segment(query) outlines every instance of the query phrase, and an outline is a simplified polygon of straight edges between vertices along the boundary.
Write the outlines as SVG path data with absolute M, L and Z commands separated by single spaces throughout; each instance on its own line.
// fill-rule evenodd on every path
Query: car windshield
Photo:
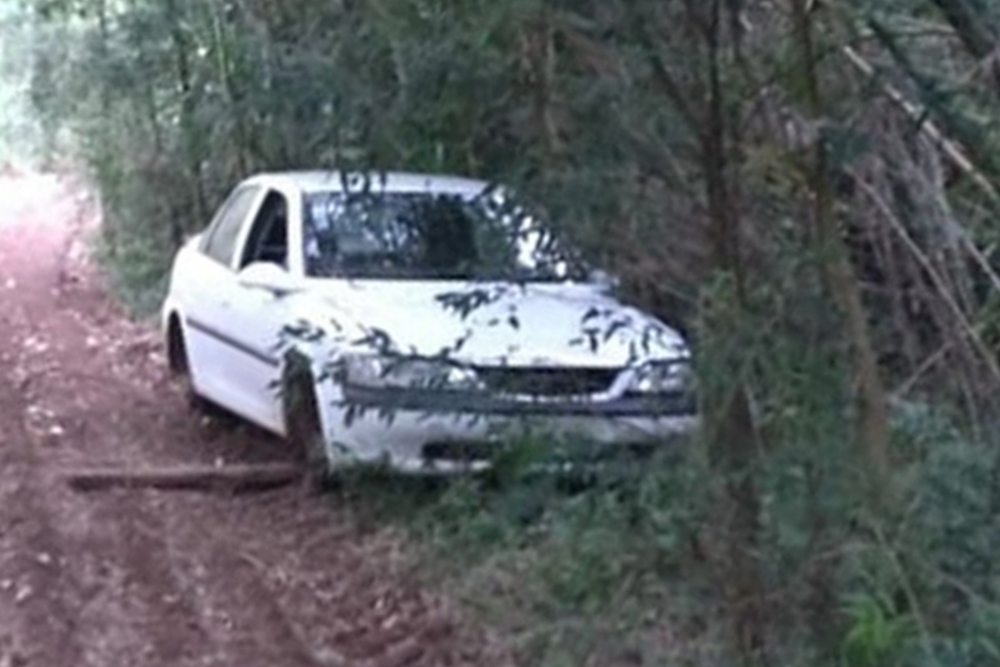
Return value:
M 322 192 L 308 194 L 305 198 L 303 236 L 307 276 L 320 278 L 341 277 L 365 279 L 565 281 L 581 275 L 578 262 L 562 249 L 553 235 L 541 227 L 532 215 L 497 190 L 490 189 L 477 196 L 420 192 Z

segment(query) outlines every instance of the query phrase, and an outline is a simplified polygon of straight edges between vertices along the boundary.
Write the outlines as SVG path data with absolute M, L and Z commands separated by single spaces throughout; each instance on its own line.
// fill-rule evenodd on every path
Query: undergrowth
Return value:
M 345 482 L 342 493 L 365 520 L 401 527 L 417 547 L 414 560 L 417 573 L 443 588 L 514 645 L 520 665 L 743 665 L 730 645 L 725 591 L 729 574 L 720 531 L 718 482 L 693 446 L 685 452 L 615 462 L 570 475 L 507 468 L 482 476 L 445 481 L 394 477 L 384 473 L 366 473 Z M 878 514 L 862 503 L 843 502 L 850 467 L 818 471 L 791 457 L 770 458 L 754 473 L 763 495 L 761 538 L 753 559 L 766 586 L 761 606 L 768 638 L 758 664 L 852 667 L 915 666 L 981 667 L 1000 663 L 1000 608 L 997 604 L 1000 536 L 995 455 L 990 447 L 971 442 L 926 408 L 913 407 L 896 415 L 896 453 L 907 460 L 896 480 L 900 502 Z
M 678 574 L 704 567 L 690 551 L 704 518 L 707 486 L 696 465 L 658 464 L 656 474 L 643 474 L 640 461 L 626 461 L 609 470 L 570 475 L 506 470 L 496 474 L 447 481 L 393 477 L 387 473 L 349 481 L 344 488 L 360 512 L 376 525 L 399 524 L 420 547 L 418 572 L 442 586 L 494 628 L 500 629 L 515 646 L 524 664 L 577 665 L 593 659 L 603 664 L 673 649 L 674 638 L 658 636 L 664 628 L 703 623 L 713 614 L 712 594 L 697 579 L 685 583 Z
M 167 293 L 169 277 L 167 271 L 171 257 L 164 255 L 159 247 L 140 242 L 135 242 L 121 245 L 112 250 L 104 239 L 99 237 L 93 243 L 93 256 L 102 268 L 116 299 L 128 309 L 130 315 L 138 319 L 150 318 L 157 314 Z

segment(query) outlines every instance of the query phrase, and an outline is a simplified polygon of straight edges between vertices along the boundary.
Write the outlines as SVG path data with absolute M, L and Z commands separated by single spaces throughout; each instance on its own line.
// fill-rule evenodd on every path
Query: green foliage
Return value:
M 18 3 L 8 1 L 0 2 L 0 169 L 6 165 L 30 166 L 39 159 L 44 148 L 44 135 L 42 126 L 33 119 L 30 101 L 31 74 L 33 67 L 31 45 L 36 29 L 30 13 Z
M 611 460 L 603 466 L 571 474 L 530 472 L 499 478 L 493 475 L 454 481 L 441 489 L 402 478 L 384 477 L 374 485 L 371 477 L 347 483 L 346 490 L 362 513 L 373 512 L 378 523 L 399 522 L 421 546 L 425 571 L 483 617 L 509 634 L 525 664 L 589 664 L 638 652 L 654 662 L 682 650 L 707 657 L 718 651 L 713 640 L 705 647 L 656 645 L 655 634 L 667 622 L 699 624 L 714 611 L 708 581 L 679 581 L 675 576 L 683 567 L 692 575 L 704 567 L 692 552 L 708 511 L 708 471 L 693 463 Z M 699 641 L 710 635 L 699 630 Z
M 908 646 L 914 639 L 917 633 L 913 619 L 909 615 L 898 613 L 892 600 L 868 595 L 855 595 L 847 601 L 844 611 L 850 623 L 850 628 L 843 640 L 844 661 L 845 667 L 888 667 L 905 664 L 904 659 Z
M 445 482 L 383 476 L 349 480 L 334 504 L 351 498 L 356 512 L 379 525 L 399 525 L 420 548 L 417 555 L 426 580 L 443 587 L 511 641 L 522 665 L 601 664 L 631 658 L 646 664 L 735 665 L 740 663 L 724 639 L 725 582 L 717 578 L 725 563 L 726 533 L 718 531 L 718 476 L 691 449 L 687 455 L 638 460 L 618 458 L 573 474 L 541 474 L 526 468 Z M 906 495 L 901 515 L 874 515 L 858 502 L 844 502 L 854 472 L 836 460 L 846 455 L 835 437 L 811 442 L 813 453 L 804 459 L 795 439 L 777 443 L 785 453 L 771 457 L 755 472 L 764 500 L 761 537 L 756 558 L 769 582 L 771 601 L 764 609 L 776 623 L 768 653 L 774 664 L 844 667 L 937 666 L 974 667 L 1000 664 L 1000 611 L 996 591 L 996 512 L 988 508 L 993 493 L 991 447 L 969 444 L 941 415 L 913 407 L 897 416 L 895 434 L 899 450 L 910 462 L 896 480 Z M 822 605 L 824 592 L 833 595 L 830 606 Z M 824 645 L 814 621 L 831 641 Z

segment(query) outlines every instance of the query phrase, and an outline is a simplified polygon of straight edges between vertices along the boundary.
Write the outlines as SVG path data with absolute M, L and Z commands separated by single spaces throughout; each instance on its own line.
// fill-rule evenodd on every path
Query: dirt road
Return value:
M 350 514 L 332 499 L 306 498 L 296 488 L 235 497 L 155 491 L 115 491 L 83 495 L 74 493 L 58 480 L 58 471 L 100 464 L 120 466 L 290 459 L 283 443 L 246 427 L 197 420 L 165 378 L 159 338 L 147 328 L 127 322 L 103 294 L 82 253 L 81 234 L 93 226 L 93 205 L 54 175 L 0 178 L 0 667 L 45 666 L 307 665 L 508 665 L 509 659 L 481 632 L 469 627 L 442 601 L 407 583 L 398 566 L 399 542 L 390 535 L 360 531 Z

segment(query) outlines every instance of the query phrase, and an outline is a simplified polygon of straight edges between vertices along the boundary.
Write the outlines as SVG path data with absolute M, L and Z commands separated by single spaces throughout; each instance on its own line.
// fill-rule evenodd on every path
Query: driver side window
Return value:
M 251 227 L 239 265 L 240 270 L 253 262 L 270 262 L 288 269 L 288 201 L 283 195 L 275 191 L 270 191 L 265 198 Z

